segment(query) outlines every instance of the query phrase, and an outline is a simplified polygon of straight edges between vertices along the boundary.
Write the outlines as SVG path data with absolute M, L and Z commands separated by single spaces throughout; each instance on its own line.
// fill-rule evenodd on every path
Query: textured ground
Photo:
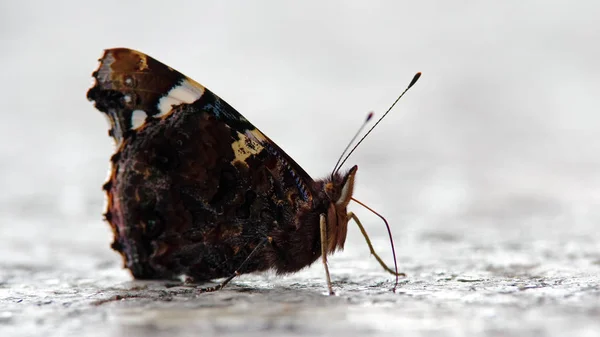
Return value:
M 597 237 L 566 232 L 549 234 L 539 228 L 539 238 L 509 234 L 502 237 L 502 230 L 478 231 L 464 235 L 454 231 L 414 231 L 398 236 L 400 265 L 407 274 L 396 293 L 392 293 L 393 278 L 381 272 L 354 229 L 347 251 L 333 258 L 331 265 L 337 296 L 326 296 L 322 269 L 318 264 L 303 272 L 287 277 L 280 277 L 270 274 L 244 276 L 234 281 L 232 286 L 221 292 L 196 295 L 192 287 L 181 287 L 162 282 L 134 282 L 120 267 L 118 257 L 107 248 L 108 234 L 104 224 L 98 221 L 68 225 L 61 223 L 30 222 L 2 232 L 0 275 L 0 335 L 5 336 L 163 336 L 178 335 L 313 336 L 344 334 L 349 336 L 372 335 L 466 335 L 494 336 L 515 335 L 594 336 L 600 334 L 600 255 Z M 375 231 L 373 236 L 380 251 L 387 250 L 384 233 Z

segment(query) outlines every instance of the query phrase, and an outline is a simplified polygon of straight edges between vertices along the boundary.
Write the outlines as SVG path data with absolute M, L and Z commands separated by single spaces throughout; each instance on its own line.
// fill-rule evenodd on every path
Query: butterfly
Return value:
M 346 209 L 352 198 L 357 171 L 357 165 L 342 173 L 338 169 L 324 179 L 314 179 L 275 143 L 226 102 L 197 82 L 141 52 L 124 48 L 106 49 L 93 76 L 96 82 L 86 95 L 108 119 L 110 125 L 109 134 L 116 142 L 116 151 L 111 158 L 110 175 L 103 188 L 107 196 L 107 207 L 104 216 L 115 234 L 112 248 L 122 255 L 125 265 L 137 279 L 181 279 L 196 282 L 227 278 L 219 284 L 199 291 L 218 291 L 237 275 L 273 269 L 279 274 L 296 272 L 321 258 L 325 269 L 329 293 L 333 294 L 326 256 L 344 248 L 349 220 L 356 217 Z

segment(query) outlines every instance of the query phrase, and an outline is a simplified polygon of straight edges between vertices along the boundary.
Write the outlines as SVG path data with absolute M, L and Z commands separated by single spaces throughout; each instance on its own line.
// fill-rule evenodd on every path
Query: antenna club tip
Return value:
M 417 72 L 414 76 L 409 85 L 407 89 L 410 88 L 418 81 L 422 74 L 421 72 Z
M 374 115 L 374 111 L 373 113 L 372 111 L 368 113 L 367 117 L 365 122 L 367 122 L 371 120 Z

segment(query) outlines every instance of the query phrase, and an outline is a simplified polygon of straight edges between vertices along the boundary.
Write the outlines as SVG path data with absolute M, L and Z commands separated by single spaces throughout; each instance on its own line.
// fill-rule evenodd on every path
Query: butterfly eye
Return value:
M 324 189 L 325 192 L 328 197 L 333 200 L 334 196 L 334 186 L 332 182 L 328 182 L 325 186 Z

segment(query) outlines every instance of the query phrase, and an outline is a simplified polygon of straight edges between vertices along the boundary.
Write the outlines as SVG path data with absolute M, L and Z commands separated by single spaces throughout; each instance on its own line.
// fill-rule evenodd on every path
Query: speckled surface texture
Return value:
M 437 335 L 444 332 L 453 335 L 596 335 L 600 329 L 600 285 L 600 257 L 597 238 L 567 234 L 526 238 L 501 238 L 500 231 L 481 241 L 475 234 L 467 238 L 440 232 L 416 232 L 399 240 L 400 264 L 408 275 L 396 293 L 392 293 L 393 278 L 381 272 L 354 230 L 347 252 L 332 259 L 331 268 L 337 296 L 327 297 L 321 266 L 317 265 L 300 273 L 285 277 L 268 274 L 243 276 L 221 292 L 197 295 L 192 287 L 183 287 L 163 282 L 134 282 L 120 267 L 117 255 L 108 250 L 103 223 L 93 222 L 80 227 L 63 225 L 60 231 L 29 228 L 33 235 L 24 241 L 3 230 L 0 294 L 0 330 L 6 336 L 63 336 L 67 335 L 110 336 L 228 335 L 260 336 L 327 335 Z M 380 251 L 387 246 L 382 235 L 376 242 Z M 70 240 L 59 235 L 63 230 L 78 240 Z

